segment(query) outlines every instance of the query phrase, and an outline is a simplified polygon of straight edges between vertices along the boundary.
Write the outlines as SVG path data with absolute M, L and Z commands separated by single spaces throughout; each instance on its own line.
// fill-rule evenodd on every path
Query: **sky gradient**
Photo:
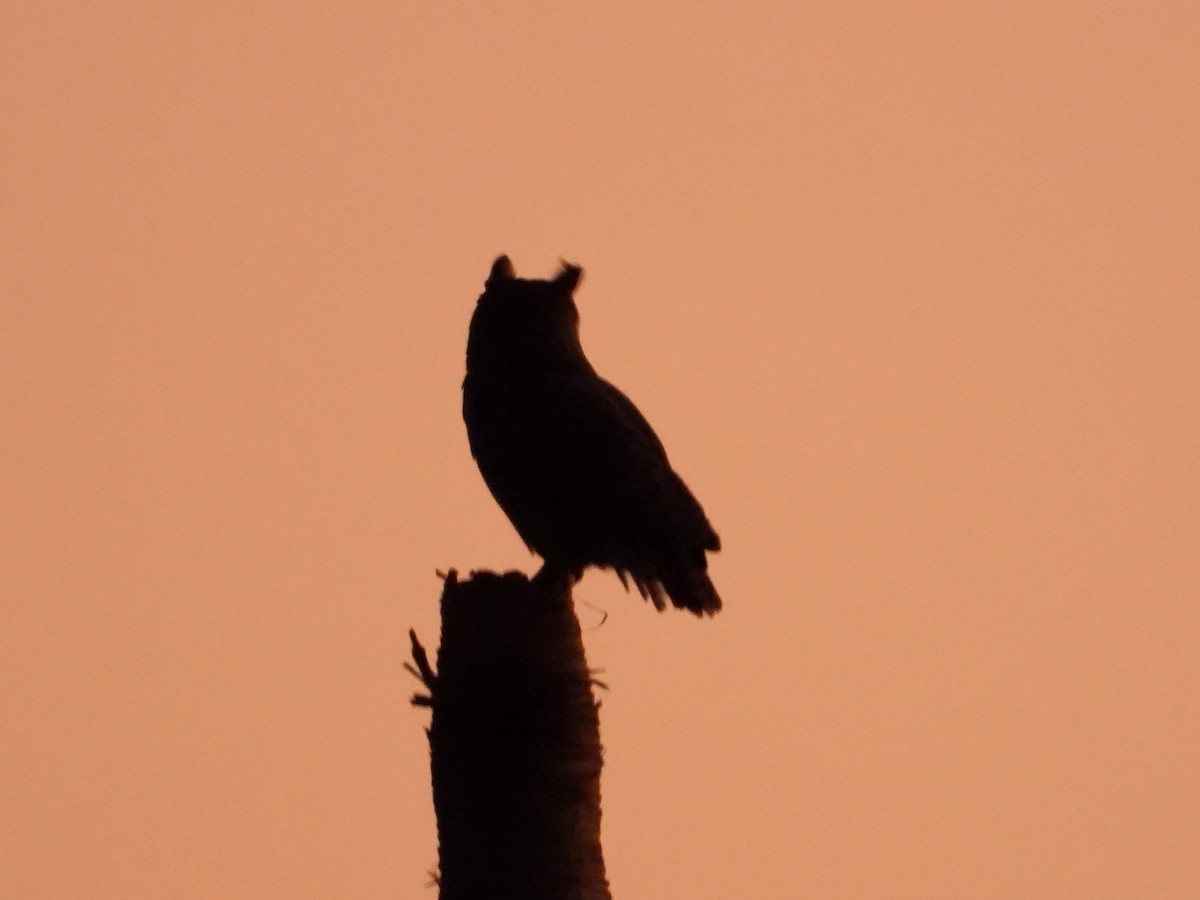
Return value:
M 468 451 L 459 406 L 467 323 L 493 258 L 507 252 L 524 277 L 549 277 L 562 256 L 586 269 L 577 297 L 590 360 L 644 411 L 723 538 L 711 570 L 727 608 L 712 621 L 653 611 L 608 573 L 590 572 L 575 591 L 591 664 L 603 669 L 604 845 L 614 895 L 623 898 L 1176 898 L 1200 896 L 1200 365 L 1200 15 L 1193 4 L 736 4 L 297 4 L 284 7 L 43 4 L 9 8 L 1 31 L 0 350 L 3 354 L 0 501 L 0 896 L 15 897 L 230 898 L 424 897 L 437 854 L 422 711 L 408 707 L 407 628 L 436 644 L 438 570 L 537 566 L 486 491 Z

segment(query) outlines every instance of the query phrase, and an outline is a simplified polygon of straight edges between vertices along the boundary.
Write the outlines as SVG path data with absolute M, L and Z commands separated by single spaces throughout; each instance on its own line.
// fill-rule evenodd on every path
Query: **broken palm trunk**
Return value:
M 413 702 L 433 708 L 429 731 L 434 802 L 438 823 L 440 900 L 610 900 L 599 837 L 601 752 L 597 709 L 568 583 L 510 572 L 504 575 L 481 571 L 460 583 L 453 571 L 447 576 L 441 603 L 442 630 L 436 675 L 413 634 L 414 669 L 429 688 L 428 696 L 415 696 Z

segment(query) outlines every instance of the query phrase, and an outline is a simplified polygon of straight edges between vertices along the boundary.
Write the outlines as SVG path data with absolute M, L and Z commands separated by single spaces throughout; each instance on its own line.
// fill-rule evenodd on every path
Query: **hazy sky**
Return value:
M 494 256 L 508 252 L 522 276 L 547 277 L 564 256 L 587 270 L 578 297 L 590 359 L 641 406 L 718 529 L 725 549 L 711 565 L 727 609 L 712 621 L 654 611 L 607 573 L 590 572 L 575 592 L 592 665 L 603 669 L 604 849 L 617 898 L 1179 898 L 1200 896 L 1200 253 L 1200 14 L 1194 4 L 770 4 L 733 4 L 234 4 L 8 4 L 0 31 L 0 343 L 4 424 L 0 429 L 0 896 L 18 898 L 422 898 L 437 855 L 422 711 L 408 707 L 407 628 L 436 644 L 438 569 L 536 567 L 483 485 L 468 451 L 459 406 L 467 322 Z

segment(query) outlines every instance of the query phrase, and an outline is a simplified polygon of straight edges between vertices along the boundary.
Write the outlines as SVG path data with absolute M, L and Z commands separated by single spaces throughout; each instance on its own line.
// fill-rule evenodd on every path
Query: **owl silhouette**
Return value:
M 552 280 L 518 279 L 507 255 L 494 262 L 470 322 L 463 393 L 463 411 L 471 452 L 491 493 L 527 546 L 545 560 L 541 574 L 578 578 L 588 566 L 613 569 L 627 589 L 629 580 L 660 611 L 669 603 L 700 616 L 715 614 L 723 605 L 707 573 L 706 551 L 719 551 L 719 539 L 697 500 L 672 468 L 662 444 L 645 418 L 624 394 L 597 374 L 582 350 L 574 293 L 583 275 L 581 267 L 565 263 Z

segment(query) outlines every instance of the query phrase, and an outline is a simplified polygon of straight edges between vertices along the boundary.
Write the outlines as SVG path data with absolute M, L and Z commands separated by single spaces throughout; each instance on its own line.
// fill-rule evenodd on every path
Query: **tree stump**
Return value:
M 433 708 L 429 733 L 434 803 L 438 822 L 440 900 L 610 900 L 599 836 L 601 749 L 596 702 L 567 578 L 479 572 L 460 583 L 453 571 L 447 576 L 441 601 L 442 630 L 435 674 L 416 638 L 412 635 L 415 669 L 430 691 L 413 702 Z

